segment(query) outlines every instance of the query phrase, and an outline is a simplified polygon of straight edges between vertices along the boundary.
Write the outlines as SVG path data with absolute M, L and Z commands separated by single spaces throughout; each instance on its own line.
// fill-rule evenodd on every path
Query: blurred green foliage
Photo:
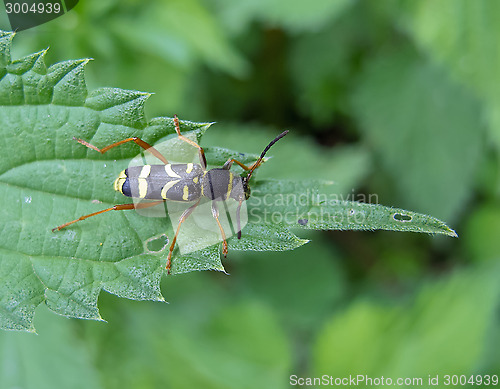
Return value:
M 500 371 L 498 231 L 498 152 L 500 144 L 499 46 L 498 37 L 499 3 L 487 0 L 383 1 L 209 0 L 105 1 L 85 0 L 64 17 L 18 35 L 13 54 L 16 58 L 49 46 L 48 64 L 70 58 L 93 57 L 97 63 L 88 65 L 89 89 L 110 86 L 155 92 L 147 105 L 148 117 L 174 114 L 195 121 L 221 121 L 221 127 L 205 137 L 206 144 L 259 153 L 263 139 L 285 127 L 293 132 L 289 145 L 273 150 L 275 157 L 262 167 L 261 176 L 333 179 L 345 193 L 375 193 L 381 203 L 431 214 L 444 219 L 461 235 L 459 240 L 386 232 L 331 232 L 311 234 L 312 243 L 289 253 L 231 253 L 224 265 L 231 275 L 199 273 L 165 279 L 162 290 L 170 304 L 123 301 L 102 292 L 100 299 L 101 311 L 108 324 L 56 319 L 42 308 L 34 321 L 40 334 L 1 333 L 0 387 L 206 388 L 289 387 L 289 374 L 301 376 L 364 374 L 397 377 L 454 374 L 493 374 Z

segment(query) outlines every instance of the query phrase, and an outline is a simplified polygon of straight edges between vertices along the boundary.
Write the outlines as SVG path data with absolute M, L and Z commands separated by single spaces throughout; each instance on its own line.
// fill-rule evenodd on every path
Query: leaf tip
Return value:
M 437 232 L 453 238 L 457 238 L 459 237 L 456 231 L 452 229 L 445 223 L 441 221 L 439 221 L 440 226 L 440 230 L 441 231 Z
M 3 31 L 2 30 L 3 34 L 2 36 L 6 36 L 8 37 L 12 40 L 17 34 L 17 32 L 15 31 Z
M 96 307 L 97 312 L 93 312 L 93 314 L 88 316 L 89 317 L 84 317 L 87 319 L 93 320 L 105 323 L 107 323 L 107 320 L 103 319 Z
M 85 67 L 89 62 L 95 60 L 92 58 L 81 58 L 83 59 L 74 60 L 73 63 L 75 67 Z M 47 47 L 47 49 L 43 51 L 45 52 L 49 49 Z
M 298 245 L 297 247 L 303 246 L 304 245 L 312 241 L 308 239 L 299 239 L 298 241 Z
M 154 92 L 136 91 L 130 91 L 128 92 L 133 92 L 135 97 L 143 97 L 148 98 L 155 94 Z
M 207 270 L 212 270 L 224 273 L 224 274 L 229 276 L 230 274 L 227 272 L 226 271 L 223 265 L 222 264 L 219 266 L 215 266 Z
M 152 301 L 163 303 L 169 304 L 169 302 L 165 300 L 165 299 L 161 293 L 162 292 L 158 292 L 155 296 L 151 298 L 151 302 Z

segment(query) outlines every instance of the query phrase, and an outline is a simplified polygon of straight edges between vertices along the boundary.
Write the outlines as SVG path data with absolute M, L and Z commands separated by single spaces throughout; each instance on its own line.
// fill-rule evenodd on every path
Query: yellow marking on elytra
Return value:
M 173 171 L 170 164 L 166 164 L 168 165 L 165 165 L 165 170 L 168 176 L 170 177 L 181 178 L 178 174 Z
M 201 186 L 201 196 L 205 196 L 204 195 L 203 183 Z M 203 172 L 203 176 L 202 178 L 204 179 L 207 173 L 207 171 L 205 171 Z
M 189 193 L 189 189 L 187 185 L 185 185 L 183 189 L 183 194 L 182 199 L 185 201 L 189 200 L 188 199 Z
M 229 180 L 228 189 L 227 191 L 226 198 L 228 198 L 230 197 L 231 189 L 232 191 L 233 181 L 233 175 L 230 171 L 229 173 Z
M 197 184 L 199 180 L 197 176 L 193 178 L 193 183 Z
M 117 178 L 114 182 L 114 190 L 123 193 L 122 190 L 123 185 L 127 177 L 125 174 L 125 170 L 122 170 Z
M 163 187 L 161 191 L 161 196 L 163 199 L 167 199 L 167 193 L 169 189 L 179 182 L 179 180 L 173 180 L 168 182 L 163 186 Z
M 151 170 L 151 165 L 144 165 L 143 168 L 142 168 L 138 178 L 142 178 L 145 179 L 149 177 Z
M 139 192 L 139 198 L 145 198 L 147 193 L 148 188 L 148 184 L 146 180 L 144 179 L 139 178 L 138 180 Z
M 193 163 L 188 163 L 186 169 L 186 173 L 189 174 L 193 169 Z

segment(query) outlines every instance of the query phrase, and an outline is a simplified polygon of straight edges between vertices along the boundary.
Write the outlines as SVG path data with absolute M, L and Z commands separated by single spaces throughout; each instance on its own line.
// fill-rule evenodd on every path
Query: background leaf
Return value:
M 68 320 L 57 320 L 54 324 L 53 319 L 54 315 L 47 309 L 40 309 L 37 313 L 37 326 L 44 336 L 28 337 L 24 333 L 0 332 L 0 345 L 3 351 L 1 359 L 2 369 L 0 376 L 0 386 L 5 388 L 12 387 L 23 387 L 29 389 L 48 389 L 61 385 L 74 388 L 85 388 L 90 385 L 95 388 L 101 388 L 98 370 L 93 365 L 90 351 L 74 330 Z M 68 374 L 60 374 L 61 369 Z
M 499 81 L 499 76 L 496 70 L 500 64 L 500 51 L 496 38 L 499 28 L 496 22 L 496 16 L 500 11 L 499 6 L 496 2 L 482 1 L 471 3 L 463 1 L 446 1 L 436 4 L 431 1 L 425 1 L 409 6 L 403 18 L 405 27 L 419 46 L 436 61 L 444 65 L 456 80 L 469 87 L 474 94 L 484 101 L 487 118 L 489 122 L 489 132 L 490 138 L 498 149 L 500 143 L 500 117 L 497 112 L 500 104 L 500 94 L 495 86 Z M 438 21 L 434 16 L 435 13 L 451 16 Z
M 466 375 L 474 374 L 473 361 L 485 353 L 487 347 L 485 319 L 492 316 L 498 304 L 498 289 L 496 280 L 496 270 L 481 270 L 474 275 L 456 274 L 447 279 L 424 287 L 420 294 L 411 300 L 411 306 L 390 307 L 372 304 L 366 301 L 358 301 L 340 316 L 331 319 L 319 336 L 315 349 L 315 374 L 327 374 L 337 377 L 349 376 L 354 369 L 370 377 L 379 377 L 383 374 L 392 379 L 399 377 L 424 378 L 424 385 L 429 374 L 433 377 L 438 374 L 443 379 L 444 372 L 456 369 Z M 452 361 L 447 357 L 450 346 L 458 355 Z M 466 318 L 462 316 L 464 311 L 474 313 Z M 455 299 L 461 300 L 459 305 L 449 304 Z M 329 352 L 333 347 L 338 353 Z M 362 382 L 361 386 L 370 386 Z M 439 316 L 440 322 L 434 321 Z
M 477 124 L 480 118 L 480 110 L 476 100 L 463 89 L 447 80 L 438 69 L 413 56 L 411 52 L 393 53 L 388 52 L 381 55 L 367 68 L 360 78 L 358 88 L 354 95 L 354 106 L 371 147 L 378 151 L 378 156 L 405 200 L 405 206 L 417 209 L 428 209 L 432 214 L 445 219 L 450 219 L 458 212 L 461 206 L 470 196 L 470 182 L 474 177 L 478 165 L 482 140 L 481 132 Z M 403 84 L 406 86 L 403 91 L 399 86 Z M 437 169 L 440 173 L 434 174 Z
M 261 1 L 246 1 L 238 3 L 230 2 L 226 0 L 216 0 L 215 2 L 219 9 L 223 20 L 232 30 L 239 30 L 253 20 L 258 20 L 276 26 L 280 26 L 294 32 L 305 30 L 316 30 L 341 13 L 353 2 L 349 0 L 345 0 L 333 2 L 322 0 L 316 0 L 314 7 L 307 6 L 305 3 L 296 2 L 293 7 L 286 12 L 283 12 L 283 8 L 290 4 L 283 0 Z

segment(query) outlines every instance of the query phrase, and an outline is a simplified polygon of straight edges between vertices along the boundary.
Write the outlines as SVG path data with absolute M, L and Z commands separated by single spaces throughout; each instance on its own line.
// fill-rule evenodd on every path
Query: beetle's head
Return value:
M 237 208 L 237 221 L 238 239 L 242 238 L 241 237 L 240 212 L 243 201 L 248 200 L 250 196 L 251 192 L 249 182 L 251 177 L 253 173 L 261 164 L 266 153 L 276 142 L 287 134 L 289 130 L 286 130 L 269 143 L 262 153 L 258 160 L 250 167 L 248 174 L 244 177 L 238 177 L 237 179 L 241 180 L 242 188 L 243 190 L 238 193 L 236 200 L 240 202 Z

